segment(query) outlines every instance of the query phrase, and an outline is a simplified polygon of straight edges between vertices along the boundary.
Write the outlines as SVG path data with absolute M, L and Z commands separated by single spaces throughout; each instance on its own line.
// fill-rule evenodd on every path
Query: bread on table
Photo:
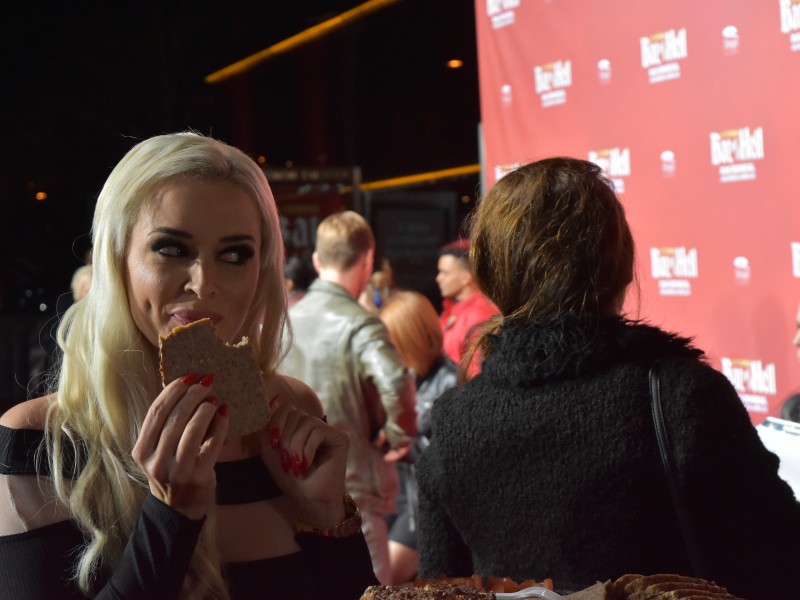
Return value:
M 729 593 L 725 588 L 707 580 L 674 574 L 658 574 L 654 575 L 626 574 L 613 581 L 598 582 L 583 590 L 563 596 L 564 600 L 744 600 Z M 468 584 L 468 578 L 444 578 L 440 580 L 415 581 L 414 587 L 372 586 L 365 591 L 360 600 L 459 600 L 496 599 L 494 592 L 484 591 L 481 583 Z M 552 581 L 548 579 L 543 587 L 552 590 Z M 472 579 L 477 582 L 481 581 L 481 577 L 477 575 Z
M 731 594 L 723 587 L 704 579 L 674 574 L 639 575 L 629 574 L 621 577 L 607 586 L 610 600 L 743 600 Z
M 386 586 L 381 585 L 369 586 L 359 600 L 495 600 L 497 596 L 492 592 L 479 591 L 468 585 L 456 585 L 445 583 L 428 583 L 421 587 Z

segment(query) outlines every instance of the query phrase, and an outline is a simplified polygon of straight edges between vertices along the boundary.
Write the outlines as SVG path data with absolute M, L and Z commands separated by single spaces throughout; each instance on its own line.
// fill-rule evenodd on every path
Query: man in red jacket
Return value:
M 439 252 L 437 281 L 443 300 L 443 311 L 440 319 L 444 334 L 444 351 L 457 364 L 461 365 L 462 359 L 468 354 L 477 326 L 498 312 L 498 308 L 480 292 L 474 281 L 469 263 L 469 240 L 461 239 L 444 246 Z M 468 370 L 472 376 L 479 371 L 474 361 Z

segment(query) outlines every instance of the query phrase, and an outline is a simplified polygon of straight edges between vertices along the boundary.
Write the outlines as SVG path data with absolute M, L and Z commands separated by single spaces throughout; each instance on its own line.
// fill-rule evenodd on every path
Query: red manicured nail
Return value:
M 199 374 L 195 372 L 191 372 L 182 377 L 182 382 L 187 386 L 191 386 L 198 380 Z
M 225 403 L 218 408 L 218 413 L 223 417 L 227 417 L 228 413 L 228 407 Z
M 291 456 L 291 463 L 293 474 L 297 477 L 300 471 L 300 464 L 301 462 L 298 455 L 292 451 Z
M 274 406 L 278 399 L 280 395 L 281 394 L 276 394 L 274 397 L 269 400 L 269 405 L 270 409 L 274 409 Z
M 304 457 L 300 466 L 300 471 L 304 478 L 306 476 L 309 468 L 309 465 L 305 457 Z
M 277 427 L 273 427 L 270 432 L 271 440 L 271 444 L 272 448 L 278 448 L 280 444 L 280 431 Z
M 290 455 L 288 451 L 284 449 L 280 450 L 281 456 L 281 465 L 284 471 L 284 472 L 288 472 L 291 462 Z
M 215 379 L 215 375 L 213 374 L 207 374 L 200 380 L 200 384 L 205 387 L 210 387 L 214 381 Z

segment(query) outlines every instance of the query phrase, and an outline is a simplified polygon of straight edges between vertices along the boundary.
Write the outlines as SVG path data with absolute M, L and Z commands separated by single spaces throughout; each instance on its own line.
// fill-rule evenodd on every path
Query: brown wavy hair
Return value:
M 499 307 L 501 315 L 492 321 L 479 342 L 484 356 L 490 351 L 485 341 L 487 332 L 497 331 L 503 322 L 512 320 L 520 323 L 555 322 L 569 314 L 585 317 L 596 317 L 618 313 L 625 290 L 634 278 L 634 242 L 621 205 L 610 182 L 595 163 L 574 158 L 556 157 L 533 162 L 507 174 L 483 198 L 472 217 L 470 258 L 475 279 L 482 292 Z

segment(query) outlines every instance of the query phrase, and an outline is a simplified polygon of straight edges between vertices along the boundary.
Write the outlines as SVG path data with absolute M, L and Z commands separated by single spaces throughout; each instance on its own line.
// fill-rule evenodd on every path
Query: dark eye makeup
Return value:
M 168 237 L 165 237 L 154 240 L 150 245 L 150 250 L 164 256 L 173 257 L 185 256 L 188 252 L 188 250 L 185 243 L 177 238 Z
M 244 244 L 227 247 L 219 254 L 221 260 L 238 265 L 243 265 L 256 254 L 253 247 L 249 245 Z
M 166 258 L 176 258 L 189 256 L 194 252 L 187 243 L 179 238 L 171 236 L 166 236 L 155 239 L 150 245 L 150 250 Z M 252 245 L 246 244 L 234 244 L 224 247 L 218 254 L 218 259 L 226 263 L 234 265 L 243 265 L 255 256 L 255 249 Z

